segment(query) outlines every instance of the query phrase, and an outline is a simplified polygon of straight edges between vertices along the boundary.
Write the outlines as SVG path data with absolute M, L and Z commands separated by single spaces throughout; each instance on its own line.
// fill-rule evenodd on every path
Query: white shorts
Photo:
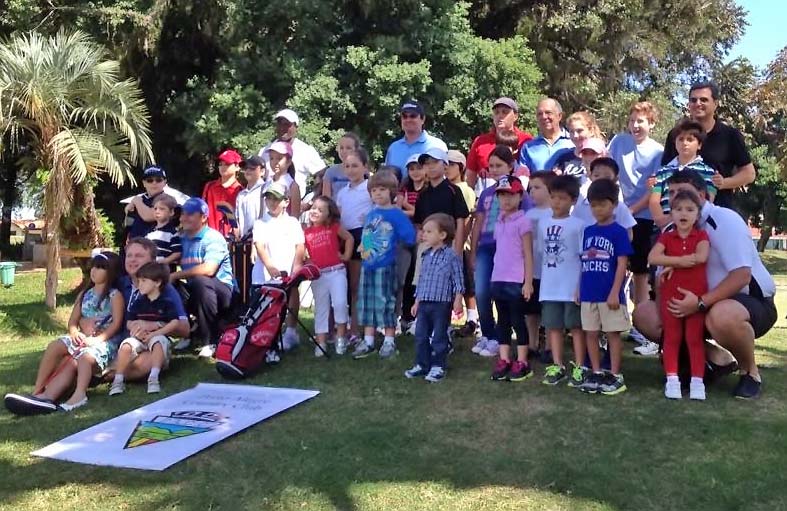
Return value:
M 335 324 L 346 324 L 349 319 L 348 314 L 347 291 L 348 284 L 346 269 L 342 264 L 322 270 L 320 277 L 312 282 L 311 290 L 314 296 L 314 304 L 315 318 L 314 322 L 316 334 L 329 334 L 329 318 L 331 307 L 333 310 Z
M 146 343 L 134 337 L 129 337 L 122 341 L 121 348 L 125 343 L 131 347 L 132 355 L 132 360 L 145 351 L 151 351 L 155 344 L 160 344 L 164 353 L 164 365 L 161 369 L 166 369 L 169 364 L 171 354 L 170 351 L 171 341 L 169 337 L 162 335 L 158 335 L 153 337 Z

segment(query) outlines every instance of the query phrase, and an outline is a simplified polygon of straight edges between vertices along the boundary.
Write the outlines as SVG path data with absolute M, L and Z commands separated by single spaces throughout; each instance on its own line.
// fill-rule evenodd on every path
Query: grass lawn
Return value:
M 337 359 L 317 361 L 306 347 L 248 383 L 321 390 L 319 397 L 225 441 L 161 473 L 97 467 L 32 458 L 31 451 L 148 402 L 143 385 L 132 385 L 126 395 L 109 399 L 105 385 L 89 393 L 90 405 L 69 415 L 57 414 L 34 418 L 17 418 L 0 410 L 0 509 L 245 510 L 664 510 L 787 510 L 784 475 L 787 470 L 787 342 L 785 338 L 787 302 L 787 255 L 770 252 L 766 261 L 778 274 L 780 319 L 776 328 L 756 345 L 765 385 L 761 399 L 748 403 L 730 398 L 733 377 L 709 389 L 707 402 L 668 402 L 662 397 L 661 370 L 656 360 L 627 356 L 623 366 L 630 391 L 617 397 L 583 395 L 567 387 L 549 388 L 539 383 L 544 368 L 537 364 L 535 378 L 523 383 L 495 383 L 488 380 L 492 362 L 473 356 L 465 342 L 451 358 L 448 378 L 438 386 L 404 379 L 401 372 L 412 363 L 413 351 L 409 337 L 399 341 L 400 355 L 391 361 Z M 0 290 L 0 392 L 30 391 L 41 350 L 55 336 L 63 332 L 74 296 L 60 296 L 58 312 L 48 315 L 43 305 L 43 273 L 18 274 L 16 287 Z M 221 381 L 211 364 L 180 356 L 162 381 L 165 395 L 186 389 L 201 381 Z M 63 271 L 61 291 L 68 292 L 79 282 L 79 270 Z

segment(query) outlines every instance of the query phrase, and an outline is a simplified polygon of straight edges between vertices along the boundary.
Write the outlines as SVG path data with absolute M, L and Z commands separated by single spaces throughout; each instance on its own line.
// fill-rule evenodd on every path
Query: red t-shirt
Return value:
M 340 223 L 335 223 L 329 226 L 320 225 L 307 227 L 304 232 L 305 242 L 305 246 L 309 254 L 311 261 L 321 269 L 342 264 L 340 257 L 340 248 L 338 232 L 340 227 Z
M 466 169 L 482 175 L 487 171 L 489 156 L 496 146 L 496 131 L 494 128 L 489 132 L 485 133 L 478 136 L 474 139 L 468 152 Z M 513 131 L 516 133 L 519 141 L 518 146 L 521 146 L 525 142 L 533 138 L 531 135 L 514 127 Z
M 427 185 L 422 185 L 421 190 L 414 190 L 412 183 L 408 180 L 406 184 L 400 188 L 400 192 L 404 197 L 405 201 L 412 206 L 414 206 L 420 193 L 425 187 Z
M 236 198 L 243 187 L 240 183 L 236 181 L 231 185 L 227 187 L 222 186 L 220 179 L 206 183 L 203 191 L 202 197 L 208 205 L 209 211 L 208 226 L 220 232 L 225 236 L 231 232 L 231 226 L 225 219 L 225 215 L 218 211 L 218 207 L 221 203 L 227 205 L 231 211 L 235 212 Z
M 702 263 L 690 268 L 674 268 L 672 276 L 661 285 L 661 295 L 663 300 L 682 295 L 677 291 L 678 287 L 688 290 L 699 296 L 707 292 L 708 288 L 706 270 L 706 264 Z M 665 246 L 665 256 L 681 256 L 696 253 L 697 244 L 702 241 L 709 241 L 707 233 L 703 230 L 694 228 L 685 239 L 680 237 L 676 229 L 660 234 L 658 242 Z

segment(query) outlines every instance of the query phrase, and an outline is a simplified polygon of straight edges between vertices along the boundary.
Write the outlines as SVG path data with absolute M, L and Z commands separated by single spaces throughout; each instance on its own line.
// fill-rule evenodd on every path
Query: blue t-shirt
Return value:
M 385 208 L 373 207 L 367 215 L 363 228 L 360 247 L 363 268 L 374 269 L 395 265 L 397 243 L 401 242 L 406 245 L 413 245 L 415 241 L 415 230 L 410 220 L 399 208 L 393 207 Z
M 126 321 L 141 320 L 168 323 L 173 320 L 185 319 L 179 314 L 178 307 L 182 308 L 182 304 L 178 296 L 177 299 L 165 293 L 161 293 L 156 299 L 152 301 L 146 296 L 140 294 L 129 306 L 126 315 Z
M 430 148 L 437 147 L 447 152 L 447 146 L 443 140 L 431 135 L 424 130 L 419 137 L 412 143 L 408 143 L 404 137 L 393 142 L 389 147 L 386 153 L 385 164 L 394 166 L 400 169 L 402 177 L 407 177 L 406 163 L 410 156 L 423 154 Z
M 213 262 L 219 266 L 215 278 L 233 289 L 233 275 L 227 243 L 223 236 L 217 231 L 205 226 L 198 233 L 191 237 L 184 232 L 181 238 L 182 252 L 180 263 L 182 269 L 186 270 L 206 262 Z
M 661 159 L 664 149 L 661 144 L 652 139 L 648 138 L 638 145 L 632 135 L 628 133 L 620 133 L 613 138 L 608 147 L 609 156 L 615 160 L 620 170 L 618 180 L 625 204 L 631 206 L 645 196 L 649 196 L 650 192 L 647 186 L 647 182 L 650 177 L 655 176 L 661 167 Z M 643 209 L 634 214 L 635 219 L 653 219 L 647 204 Z
M 520 149 L 518 162 L 522 165 L 526 165 L 531 173 L 542 171 L 550 171 L 569 154 L 573 154 L 575 147 L 567 133 L 563 131 L 557 140 L 551 144 L 541 135 L 524 143 Z
M 613 286 L 615 276 L 618 266 L 618 257 L 631 255 L 633 251 L 626 228 L 614 222 L 603 226 L 596 224 L 586 227 L 584 231 L 582 248 L 581 263 L 580 302 L 605 303 Z M 623 307 L 626 302 L 623 285 L 621 285 L 619 298 Z
M 129 320 L 128 315 L 135 302 L 139 299 L 143 297 L 136 288 L 134 288 L 133 283 L 130 277 L 127 275 L 120 278 L 117 282 L 117 289 L 122 293 L 126 307 L 125 308 L 125 315 L 124 322 Z M 187 320 L 187 316 L 185 310 L 181 297 L 172 284 L 168 283 L 161 294 L 161 297 L 165 298 L 168 302 L 173 304 L 178 318 L 182 320 Z
M 132 239 L 138 237 L 144 237 L 156 227 L 156 222 L 145 222 L 139 215 L 136 209 L 127 215 L 130 220 L 131 218 L 131 224 L 128 229 L 128 239 Z M 151 196 L 146 193 L 141 196 L 142 201 L 148 208 L 153 208 L 153 201 L 156 196 Z

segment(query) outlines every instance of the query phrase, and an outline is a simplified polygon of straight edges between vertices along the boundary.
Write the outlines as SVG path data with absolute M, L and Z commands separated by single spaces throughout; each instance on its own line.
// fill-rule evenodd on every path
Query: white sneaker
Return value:
M 286 329 L 282 339 L 284 351 L 289 351 L 293 349 L 299 345 L 299 337 L 296 331 L 288 329 Z
M 380 358 L 385 359 L 393 357 L 396 353 L 396 346 L 394 342 L 389 340 L 390 341 L 384 341 L 379 351 Z
M 413 321 L 409 323 L 407 330 L 407 334 L 413 336 L 415 336 L 416 328 L 416 322 L 414 319 Z
M 658 356 L 659 354 L 660 348 L 658 344 L 650 341 L 648 341 L 634 348 L 633 353 L 643 356 Z
M 691 400 L 705 400 L 706 398 L 705 386 L 703 381 L 692 381 L 690 384 L 690 392 L 689 396 Z
M 277 352 L 276 350 L 272 349 L 267 352 L 265 360 L 266 363 L 271 365 L 276 364 L 280 362 L 280 357 Z
M 321 350 L 320 345 L 316 345 L 314 349 L 314 356 L 318 358 L 324 357 L 326 355 L 325 354 L 323 350 L 327 350 L 327 346 L 323 346 Z
M 155 394 L 160 392 L 161 388 L 159 380 L 155 379 L 157 380 L 148 380 L 147 385 L 147 393 L 150 394 Z
M 199 352 L 198 355 L 199 358 L 204 358 L 209 359 L 215 357 L 216 345 L 210 344 L 202 347 Z
M 681 385 L 679 380 L 672 380 L 668 379 L 665 385 L 665 389 L 664 393 L 666 398 L 671 399 L 682 399 Z
M 651 342 L 643 334 L 639 332 L 636 328 L 633 327 L 629 330 L 628 335 L 629 339 L 637 344 L 641 345 Z
M 121 394 L 125 392 L 125 383 L 121 381 L 122 382 L 113 382 L 110 387 L 108 396 L 112 396 Z
M 483 357 L 496 357 L 499 352 L 499 342 L 492 340 L 488 340 L 486 344 L 483 349 L 478 354 Z
M 483 336 L 479 338 L 475 344 L 471 349 L 472 352 L 476 354 L 480 354 L 480 353 L 486 346 L 486 345 L 489 341 L 487 338 Z
M 345 354 L 347 349 L 347 342 L 345 338 L 338 338 L 335 344 L 335 353 L 340 356 Z
M 184 338 L 177 342 L 172 349 L 175 351 L 182 351 L 186 350 L 190 347 L 191 343 L 190 339 L 188 338 Z

